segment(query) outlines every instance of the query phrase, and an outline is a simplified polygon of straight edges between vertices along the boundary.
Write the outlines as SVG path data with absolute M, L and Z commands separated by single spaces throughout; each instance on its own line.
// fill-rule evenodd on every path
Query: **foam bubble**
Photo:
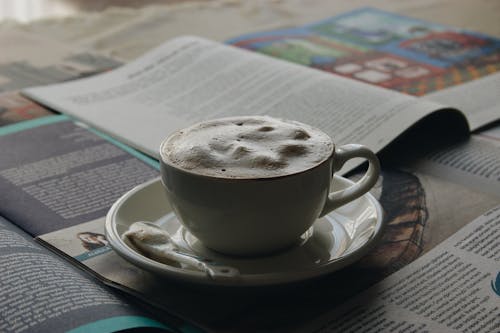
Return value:
M 327 159 L 333 151 L 333 144 L 330 138 L 323 132 L 310 126 L 298 122 L 273 118 L 266 116 L 251 116 L 227 118 L 200 123 L 173 134 L 162 146 L 161 156 L 165 161 L 179 168 L 192 172 L 205 175 L 228 178 L 262 178 L 286 175 L 306 170 L 317 165 Z

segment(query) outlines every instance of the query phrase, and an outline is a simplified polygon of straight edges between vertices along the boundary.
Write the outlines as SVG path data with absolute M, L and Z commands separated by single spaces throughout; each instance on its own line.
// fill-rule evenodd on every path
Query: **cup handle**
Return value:
M 320 217 L 345 204 L 361 196 L 370 190 L 376 183 L 380 173 L 380 163 L 376 155 L 369 149 L 363 145 L 355 144 L 347 144 L 336 149 L 333 159 L 334 172 L 339 171 L 343 166 L 347 160 L 354 158 L 364 158 L 368 160 L 369 164 L 368 170 L 360 180 L 351 186 L 343 190 L 330 193 L 321 212 Z

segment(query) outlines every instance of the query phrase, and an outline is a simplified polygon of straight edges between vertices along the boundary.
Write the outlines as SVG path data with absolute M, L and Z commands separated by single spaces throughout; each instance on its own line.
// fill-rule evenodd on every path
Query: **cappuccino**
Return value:
M 173 166 L 192 173 L 220 178 L 238 178 L 236 179 L 278 177 L 298 173 L 313 168 L 326 160 L 333 154 L 334 146 L 330 137 L 320 130 L 299 122 L 274 118 L 267 116 L 244 116 L 238 117 L 224 118 L 197 124 L 177 132 L 171 136 L 163 143 L 160 151 L 162 159 Z

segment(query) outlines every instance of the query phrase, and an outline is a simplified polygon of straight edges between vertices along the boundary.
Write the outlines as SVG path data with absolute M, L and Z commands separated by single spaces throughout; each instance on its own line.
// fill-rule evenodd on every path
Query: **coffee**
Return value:
M 161 147 L 162 159 L 167 163 L 191 173 L 220 178 L 267 178 L 294 174 L 314 167 L 328 159 L 333 154 L 333 143 L 329 136 L 320 130 L 299 122 L 274 118 L 267 116 L 249 116 L 226 118 L 200 123 L 179 131 L 171 136 Z

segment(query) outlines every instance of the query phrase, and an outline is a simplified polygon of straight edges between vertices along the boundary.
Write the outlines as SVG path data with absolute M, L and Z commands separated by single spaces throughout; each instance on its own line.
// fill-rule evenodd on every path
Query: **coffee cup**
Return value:
M 242 116 L 205 121 L 175 132 L 163 141 L 160 148 L 161 179 L 168 199 L 181 224 L 208 248 L 227 255 L 250 256 L 264 255 L 290 247 L 300 240 L 300 236 L 310 228 L 318 218 L 363 195 L 376 183 L 380 170 L 379 162 L 375 154 L 363 145 L 349 144 L 336 148 L 331 138 L 321 130 L 299 122 L 262 116 Z M 345 189 L 337 191 L 331 189 L 334 172 L 340 170 L 346 161 L 354 158 L 363 158 L 369 161 L 368 170 L 358 182 Z

